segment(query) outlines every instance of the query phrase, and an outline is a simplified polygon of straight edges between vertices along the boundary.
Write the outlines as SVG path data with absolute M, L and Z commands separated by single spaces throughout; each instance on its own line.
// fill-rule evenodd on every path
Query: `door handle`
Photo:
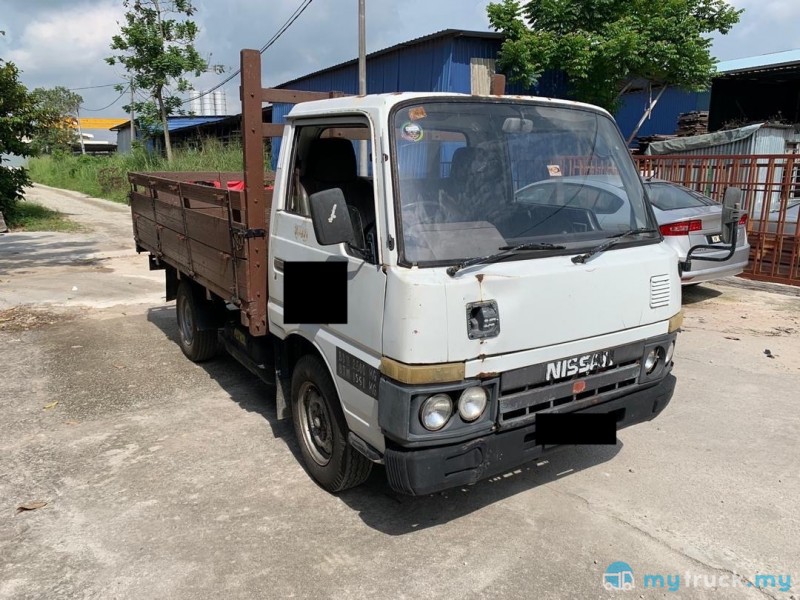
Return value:
M 278 258 L 274 258 L 273 263 L 275 272 L 283 273 L 284 269 L 284 262 L 283 260 Z

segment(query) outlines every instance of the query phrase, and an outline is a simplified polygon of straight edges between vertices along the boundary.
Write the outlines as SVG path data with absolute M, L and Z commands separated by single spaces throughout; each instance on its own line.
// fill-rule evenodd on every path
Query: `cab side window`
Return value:
M 365 125 L 331 127 L 310 126 L 301 128 L 298 133 L 296 154 L 293 168 L 292 181 L 287 210 L 303 216 L 310 216 L 308 197 L 317 192 L 336 188 L 341 189 L 348 207 L 356 238 L 355 245 L 367 251 L 368 262 L 377 263 L 377 245 L 375 199 L 372 179 L 359 177 L 357 168 L 356 147 L 357 140 L 369 139 L 369 128 Z

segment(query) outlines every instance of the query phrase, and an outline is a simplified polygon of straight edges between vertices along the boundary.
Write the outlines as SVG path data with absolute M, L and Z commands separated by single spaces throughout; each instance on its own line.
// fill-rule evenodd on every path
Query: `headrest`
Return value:
M 469 172 L 469 168 L 475 153 L 475 147 L 461 147 L 456 149 L 453 155 L 451 165 L 450 178 L 462 178 Z
M 343 138 L 317 138 L 311 145 L 306 162 L 307 168 L 305 177 L 322 182 L 342 182 L 357 179 L 357 166 L 355 150 L 351 141 Z

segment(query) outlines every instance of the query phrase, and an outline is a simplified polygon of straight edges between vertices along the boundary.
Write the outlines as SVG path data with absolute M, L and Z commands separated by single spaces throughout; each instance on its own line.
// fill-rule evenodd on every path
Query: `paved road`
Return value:
M 87 197 L 83 194 L 37 185 L 28 192 L 27 199 L 60 211 L 89 228 L 88 233 L 78 234 L 43 232 L 4 234 L 0 238 L 0 310 L 22 304 L 45 304 L 66 307 L 104 307 L 135 303 L 158 303 L 163 297 L 163 274 L 148 272 L 147 261 L 135 253 L 129 209 L 124 205 Z M 97 276 L 108 273 L 114 276 Z
M 704 285 L 685 294 L 687 318 L 675 358 L 679 386 L 673 402 L 657 421 L 622 431 L 618 447 L 569 449 L 545 462 L 471 487 L 417 499 L 392 494 L 379 468 L 364 486 L 333 497 L 320 489 L 304 474 L 289 424 L 277 421 L 270 391 L 227 357 L 198 367 L 185 360 L 177 346 L 174 307 L 159 298 L 158 275 L 147 272 L 146 259 L 114 254 L 131 251 L 126 211 L 91 202 L 90 216 L 79 216 L 87 200 L 37 189 L 37 198 L 85 220 L 94 219 L 95 233 L 58 237 L 59 259 L 53 260 L 54 247 L 24 234 L 0 236 L 0 294 L 8 306 L 8 288 L 19 298 L 30 281 L 38 282 L 36 306 L 4 311 L 14 317 L 0 322 L 2 378 L 0 433 L 0 598 L 375 598 L 800 598 L 800 535 L 798 461 L 800 446 L 797 388 L 800 384 L 800 298 L 777 286 Z M 635 591 L 606 593 L 601 586 L 603 571 L 613 561 L 626 561 L 634 569 Z M 105 296 L 63 297 L 65 270 Z M 792 575 L 791 589 L 746 587 L 759 574 Z M 644 589 L 644 574 L 664 574 L 664 589 Z M 49 503 L 39 510 L 14 514 L 17 505 L 36 500 Z M 25 263 L 15 270 L 8 249 L 23 253 Z M 666 591 L 673 576 L 680 575 L 679 594 Z M 100 263 L 71 264 L 88 253 Z

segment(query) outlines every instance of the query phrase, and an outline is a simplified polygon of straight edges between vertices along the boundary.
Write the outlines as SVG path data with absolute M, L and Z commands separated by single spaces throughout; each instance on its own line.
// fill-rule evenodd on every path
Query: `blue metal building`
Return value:
M 414 91 L 469 93 L 488 93 L 489 79 L 495 72 L 495 62 L 504 38 L 501 33 L 483 32 L 449 29 L 408 41 L 367 55 L 367 89 L 369 93 L 384 93 Z M 275 87 L 308 91 L 336 91 L 355 95 L 358 91 L 358 61 L 355 59 L 281 84 Z M 511 84 L 507 88 L 509 93 L 559 97 L 565 97 L 567 92 L 566 80 L 561 73 L 545 73 L 533 89 Z M 275 104 L 272 116 L 274 123 L 283 123 L 293 105 Z M 273 169 L 280 145 L 280 138 L 273 140 Z
M 658 101 L 652 113 L 639 130 L 636 137 L 644 137 L 659 134 L 673 134 L 676 130 L 679 114 L 697 111 L 709 111 L 711 92 L 689 92 L 676 88 L 668 88 Z M 656 98 L 659 90 L 643 90 L 627 94 L 622 97 L 620 106 L 615 115 L 616 120 L 625 138 L 629 137 L 642 117 L 652 98 Z
M 783 52 L 720 62 L 717 66 L 718 75 L 714 78 L 710 91 L 697 93 L 674 88 L 667 89 L 638 133 L 640 137 L 658 134 L 672 134 L 676 131 L 678 118 L 681 113 L 696 111 L 709 111 L 709 131 L 719 130 L 726 122 L 739 120 L 745 122 L 765 121 L 778 116 L 793 122 L 800 121 L 800 49 Z M 641 89 L 623 96 L 621 105 L 616 115 L 617 122 L 626 138 L 632 133 L 649 103 L 650 98 L 657 96 L 658 90 Z

